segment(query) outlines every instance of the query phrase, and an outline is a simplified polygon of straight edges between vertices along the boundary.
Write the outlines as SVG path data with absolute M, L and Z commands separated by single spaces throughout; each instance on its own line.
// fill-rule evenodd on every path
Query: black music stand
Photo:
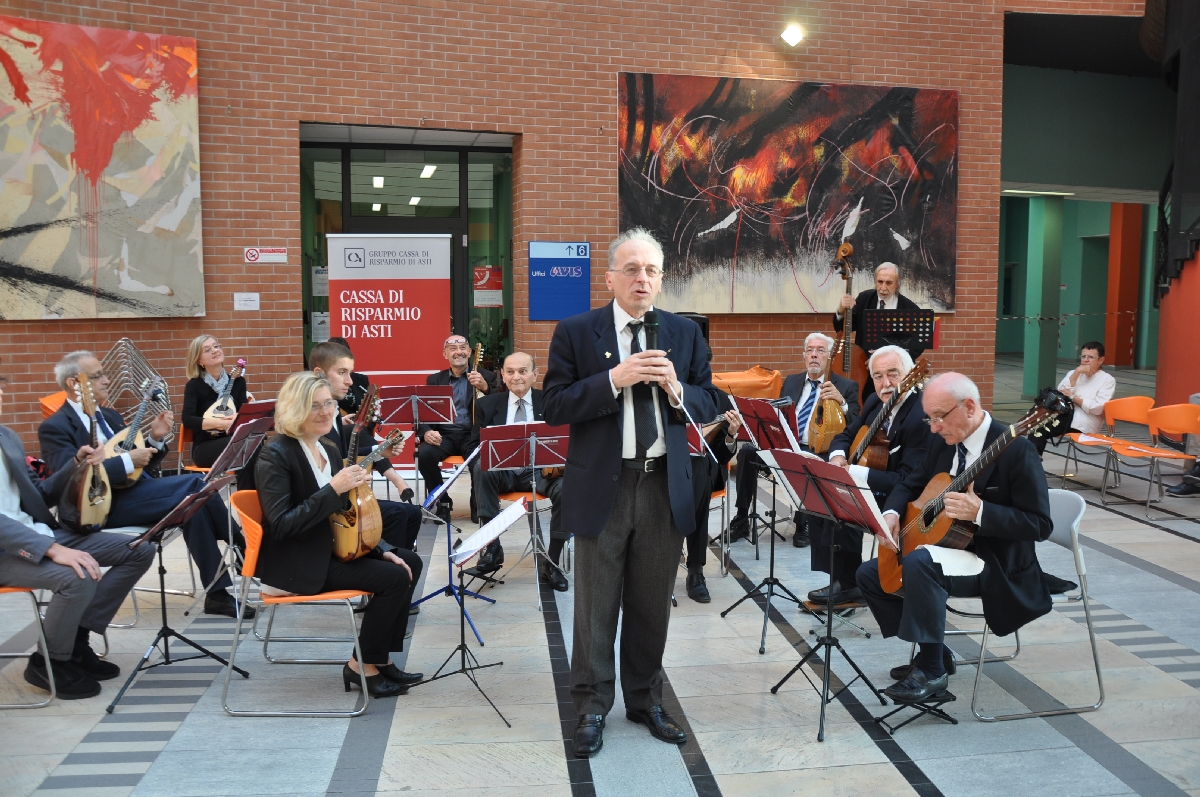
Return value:
M 529 530 L 530 538 L 520 558 L 505 571 L 500 581 L 532 554 L 536 562 L 539 555 L 553 567 L 558 568 L 550 559 L 541 536 L 540 521 L 536 505 L 537 475 L 542 467 L 565 467 L 569 438 L 569 426 L 553 426 L 544 422 L 530 422 L 480 428 L 481 470 L 516 470 L 531 469 Z M 535 566 L 535 577 L 540 580 L 540 574 Z
M 448 574 L 448 584 L 438 588 L 410 604 L 410 608 L 418 606 L 422 603 L 438 595 L 444 595 L 456 599 L 462 607 L 465 622 L 469 624 L 481 646 L 485 644 L 482 638 L 466 610 L 462 596 L 470 596 L 494 604 L 495 600 L 465 588 L 461 583 L 456 584 L 454 580 L 454 559 L 456 552 L 452 541 L 453 523 L 433 513 L 430 509 L 469 466 L 472 461 L 480 453 L 478 448 L 463 460 L 464 461 L 439 488 L 426 497 L 422 507 L 425 518 L 437 524 L 446 526 Z
M 869 352 L 886 345 L 896 345 L 910 351 L 923 351 L 933 347 L 935 319 L 933 310 L 917 309 L 880 310 L 867 308 L 863 313 L 863 346 Z
M 832 583 L 839 534 L 845 526 L 858 526 L 883 539 L 888 539 L 875 500 L 870 491 L 859 488 L 844 469 L 817 459 L 782 451 L 772 451 L 763 454 L 801 511 L 831 521 L 830 560 L 831 585 L 827 592 L 825 632 L 799 661 L 771 690 L 772 695 L 812 658 L 822 662 L 822 685 L 819 691 L 806 671 L 805 677 L 821 697 L 821 705 L 818 741 L 825 741 L 826 706 L 860 678 L 884 706 L 887 702 L 833 635 L 833 626 L 835 614 Z M 839 652 L 856 673 L 856 677 L 847 682 L 834 694 L 830 695 L 831 662 L 834 649 Z M 817 658 L 818 652 L 824 650 L 824 658 Z
M 208 483 L 198 492 L 187 496 L 157 524 L 127 544 L 131 550 L 147 542 L 157 546 L 159 579 L 160 583 L 161 628 L 141 659 L 105 711 L 110 714 L 140 672 L 158 666 L 202 658 L 211 658 L 225 666 L 229 666 L 228 661 L 171 628 L 167 616 L 165 578 L 166 569 L 163 563 L 164 539 L 168 533 L 183 526 L 210 500 L 222 489 L 234 480 L 235 476 L 223 476 Z M 169 648 L 170 638 L 175 638 L 198 650 L 201 655 L 172 659 Z M 146 664 L 161 641 L 162 645 L 163 660 L 152 664 Z M 248 672 L 235 666 L 235 671 L 248 679 Z
M 380 425 L 387 424 L 391 425 L 412 423 L 414 435 L 420 424 L 454 424 L 456 419 L 452 386 L 406 385 L 402 386 L 382 386 L 378 390 Z M 415 483 L 419 486 L 423 484 L 416 466 L 417 445 L 413 447 L 413 463 Z

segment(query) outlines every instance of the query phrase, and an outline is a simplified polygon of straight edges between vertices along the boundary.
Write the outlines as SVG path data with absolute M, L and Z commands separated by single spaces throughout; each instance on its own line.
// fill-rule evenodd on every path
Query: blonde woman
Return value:
M 339 450 L 325 438 L 339 411 L 327 380 L 311 371 L 292 374 L 279 391 L 275 412 L 276 436 L 262 448 L 254 471 L 263 518 L 263 535 L 257 573 L 265 588 L 305 595 L 344 589 L 364 590 L 374 594 L 364 612 L 360 635 L 363 663 L 351 658 L 341 672 L 346 690 L 359 683 L 358 672 L 364 672 L 371 697 L 390 697 L 406 693 L 409 686 L 423 679 L 421 673 L 405 673 L 390 661 L 390 651 L 402 651 L 413 591 L 422 570 L 422 560 L 413 552 L 394 548 L 382 541 L 368 556 L 345 563 L 333 557 L 329 516 L 342 508 L 344 494 L 370 480 L 370 474 L 357 465 L 343 466 Z
M 201 334 L 189 344 L 185 369 L 189 380 L 185 387 L 181 424 L 193 432 L 192 462 L 199 467 L 210 468 L 228 444 L 227 432 L 234 418 L 212 419 L 204 418 L 205 411 L 216 402 L 232 377 L 224 366 L 224 350 L 215 337 Z M 231 397 L 235 407 L 239 408 L 252 397 L 248 394 L 245 379 L 240 376 L 233 380 Z

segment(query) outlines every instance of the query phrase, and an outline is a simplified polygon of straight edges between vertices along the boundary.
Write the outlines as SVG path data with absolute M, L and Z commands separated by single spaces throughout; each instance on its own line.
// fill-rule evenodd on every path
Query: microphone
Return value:
M 643 326 L 646 337 L 646 350 L 655 350 L 658 348 L 657 341 L 659 326 L 659 318 L 656 310 L 650 310 L 645 313 L 643 320 Z

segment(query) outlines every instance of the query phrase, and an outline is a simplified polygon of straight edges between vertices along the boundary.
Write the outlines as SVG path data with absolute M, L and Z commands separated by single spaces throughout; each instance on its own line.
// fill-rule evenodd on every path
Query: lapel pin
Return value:
M 606 351 L 604 356 L 607 358 L 611 358 L 611 353 Z

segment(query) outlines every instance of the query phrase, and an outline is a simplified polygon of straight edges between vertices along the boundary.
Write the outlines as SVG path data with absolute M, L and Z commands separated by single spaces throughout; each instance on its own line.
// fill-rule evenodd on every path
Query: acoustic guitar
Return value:
M 889 458 L 890 440 L 883 435 L 882 429 L 896 405 L 900 403 L 909 392 L 923 385 L 928 378 L 930 365 L 925 358 L 921 357 L 884 404 L 872 423 L 861 428 L 856 435 L 848 462 L 879 470 L 886 470 Z
M 343 509 L 329 517 L 333 539 L 333 555 L 341 561 L 348 562 L 366 555 L 377 546 L 381 538 L 383 524 L 380 510 L 371 480 L 347 492 L 343 498 Z M 383 442 L 357 463 L 366 470 L 383 457 L 383 451 L 394 446 L 401 446 L 405 441 L 405 433 L 398 429 L 391 432 Z
M 982 452 L 976 461 L 955 477 L 943 472 L 933 477 L 917 500 L 909 504 L 900 527 L 899 535 L 900 553 L 883 546 L 879 548 L 878 563 L 881 586 L 887 593 L 894 593 L 903 586 L 902 558 L 922 545 L 932 545 L 962 550 L 972 541 L 977 526 L 970 522 L 951 518 L 945 514 L 945 495 L 950 492 L 961 493 L 1019 437 L 1029 435 L 1037 436 L 1058 417 L 1073 410 L 1073 405 L 1058 396 L 1051 394 L 998 437 Z
M 220 420 L 232 418 L 236 415 L 237 409 L 231 397 L 234 382 L 245 374 L 247 360 L 239 359 L 218 399 L 204 412 L 203 417 L 212 420 Z
M 105 443 L 106 458 L 117 456 L 147 446 L 140 429 L 151 402 L 164 396 L 161 389 L 162 379 L 158 375 L 144 380 L 142 398 L 130 423 Z M 121 487 L 125 488 L 133 485 L 142 476 L 143 468 L 135 467 Z
M 868 358 L 863 349 L 853 343 L 852 337 L 853 327 L 853 308 L 846 310 L 843 315 L 843 327 L 841 339 L 841 357 L 836 359 L 833 365 L 833 371 L 856 382 L 860 396 L 867 381 L 870 377 L 867 365 Z M 852 296 L 852 264 L 850 259 L 854 251 L 852 244 L 843 242 L 838 249 L 836 264 L 839 268 L 845 284 L 845 295 Z
M 77 533 L 86 534 L 95 532 L 103 526 L 111 509 L 112 489 L 107 472 L 102 464 L 90 465 L 85 461 L 75 466 L 63 493 L 59 506 L 59 523 Z M 90 447 L 99 448 L 98 428 L 95 419 L 97 409 L 94 397 L 86 374 L 79 372 L 75 389 L 76 397 L 90 421 Z

